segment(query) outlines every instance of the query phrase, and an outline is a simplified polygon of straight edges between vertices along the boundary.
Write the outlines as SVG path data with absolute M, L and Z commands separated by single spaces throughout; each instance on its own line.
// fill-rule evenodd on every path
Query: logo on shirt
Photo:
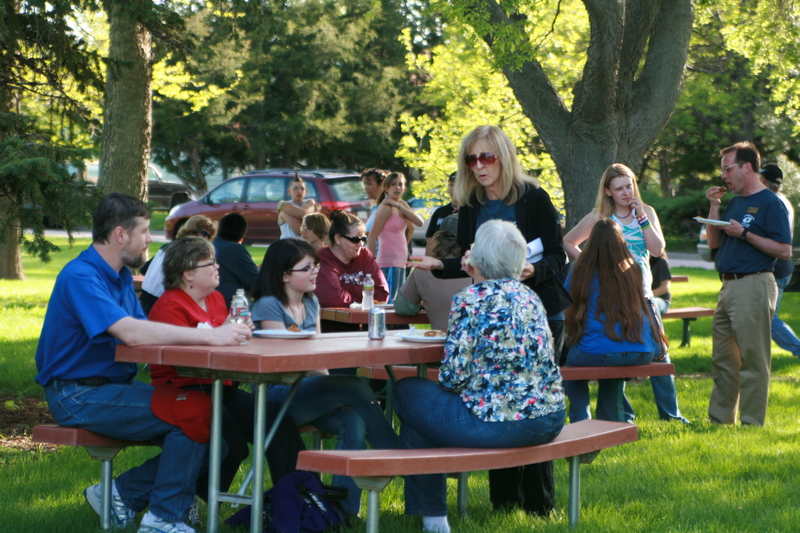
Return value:
M 745 215 L 741 223 L 742 227 L 749 227 L 752 222 L 754 222 L 755 218 L 755 217 L 748 213 L 749 214 Z

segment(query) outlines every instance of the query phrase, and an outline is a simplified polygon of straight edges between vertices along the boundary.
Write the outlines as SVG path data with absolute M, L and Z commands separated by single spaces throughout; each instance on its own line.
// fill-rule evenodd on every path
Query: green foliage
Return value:
M 49 144 L 37 136 L 30 123 L 17 115 L 0 115 L 0 204 L 4 208 L 0 213 L 0 243 L 4 239 L 8 228 L 16 229 L 21 243 L 26 252 L 36 256 L 43 261 L 49 261 L 51 253 L 59 249 L 44 236 L 45 221 L 62 226 L 70 235 L 77 225 L 84 224 L 89 220 L 91 207 L 96 204 L 96 192 L 81 180 L 76 180 L 67 166 L 72 161 L 80 161 L 87 155 L 81 151 Z M 29 228 L 32 234 L 22 232 L 22 228 Z
M 558 208 L 563 207 L 563 196 L 553 162 L 545 151 L 530 120 L 525 116 L 504 76 L 492 67 L 487 48 L 468 28 L 448 26 L 446 36 L 446 44 L 435 47 L 430 54 L 414 55 L 407 39 L 409 71 L 416 77 L 427 80 L 421 96 L 431 112 L 417 116 L 407 113 L 401 115 L 400 120 L 404 133 L 397 156 L 403 159 L 406 165 L 421 170 L 423 182 L 415 187 L 416 195 L 424 197 L 434 191 L 440 197 L 446 197 L 447 176 L 456 169 L 456 159 L 462 138 L 478 125 L 493 124 L 502 128 L 516 144 L 521 165 L 541 181 Z
M 693 218 L 697 216 L 707 217 L 709 209 L 709 202 L 705 195 L 705 190 L 700 191 L 687 191 L 673 198 L 665 198 L 652 193 L 642 192 L 643 200 L 654 208 L 658 215 L 664 233 L 676 237 L 697 238 L 700 226 Z M 735 196 L 729 193 L 723 198 L 723 213 L 727 203 Z

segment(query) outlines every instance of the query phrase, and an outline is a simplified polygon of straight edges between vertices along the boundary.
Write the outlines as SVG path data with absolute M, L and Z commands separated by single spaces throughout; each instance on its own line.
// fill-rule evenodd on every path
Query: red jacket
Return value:
M 388 301 L 388 285 L 382 272 L 368 249 L 362 248 L 358 256 L 346 264 L 340 261 L 327 246 L 319 249 L 320 263 L 320 270 L 317 277 L 315 293 L 319 301 L 321 307 L 348 307 L 352 302 L 362 302 L 362 286 L 366 274 L 371 274 L 375 283 L 374 298 L 375 302 Z

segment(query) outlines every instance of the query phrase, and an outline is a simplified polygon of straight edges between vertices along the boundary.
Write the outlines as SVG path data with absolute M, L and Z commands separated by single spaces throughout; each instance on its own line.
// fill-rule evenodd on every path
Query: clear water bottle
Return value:
M 367 310 L 371 310 L 374 306 L 374 282 L 372 278 L 371 274 L 367 274 L 364 280 L 362 290 L 362 309 Z
M 244 289 L 240 288 L 236 292 L 231 301 L 230 314 L 234 322 L 241 324 L 246 324 L 250 315 L 249 303 L 244 293 Z M 247 340 L 240 343 L 242 345 L 247 345 Z

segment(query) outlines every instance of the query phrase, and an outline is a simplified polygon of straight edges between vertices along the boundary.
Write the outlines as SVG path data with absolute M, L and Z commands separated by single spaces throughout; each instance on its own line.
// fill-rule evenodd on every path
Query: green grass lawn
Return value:
M 681 409 L 693 425 L 659 422 L 648 380 L 631 382 L 626 390 L 637 413 L 640 441 L 602 452 L 592 464 L 582 466 L 582 498 L 580 531 L 731 532 L 798 531 L 800 511 L 796 498 L 800 491 L 800 417 L 796 403 L 800 395 L 800 361 L 774 346 L 772 380 L 767 425 L 762 428 L 711 425 L 705 418 L 710 390 L 711 318 L 693 322 L 691 347 L 679 348 L 682 324 L 680 320 L 666 321 L 666 332 L 672 343 L 671 356 L 678 372 L 677 385 Z M 98 481 L 100 468 L 83 450 L 63 449 L 55 453 L 0 452 L 0 532 L 62 532 L 97 531 L 98 519 L 83 499 L 82 489 Z M 41 390 L 33 381 L 35 370 L 33 356 L 54 277 L 63 264 L 88 245 L 88 240 L 78 240 L 74 249 L 68 249 L 64 239 L 61 250 L 47 266 L 30 259 L 25 259 L 26 282 L 0 281 L 0 393 L 41 397 Z M 470 476 L 469 519 L 456 517 L 454 480 L 450 486 L 451 522 L 454 532 L 567 532 L 568 462 L 556 462 L 557 510 L 548 518 L 531 518 L 520 512 L 493 512 L 489 504 L 487 474 L 478 472 Z M 720 284 L 715 273 L 696 269 L 675 268 L 673 273 L 690 275 L 690 282 L 673 284 L 673 307 L 699 306 L 714 307 Z M 419 519 L 403 515 L 402 480 L 394 480 L 381 496 L 381 530 L 385 533 L 415 533 L 421 530 Z M 796 330 L 800 330 L 800 293 L 785 293 L 780 315 Z M 148 448 L 134 448 L 123 451 L 114 463 L 115 472 L 121 472 L 156 452 Z M 364 532 L 363 521 L 344 531 Z M 263 258 L 263 248 L 252 249 L 256 262 Z M 233 513 L 225 503 L 222 516 Z

